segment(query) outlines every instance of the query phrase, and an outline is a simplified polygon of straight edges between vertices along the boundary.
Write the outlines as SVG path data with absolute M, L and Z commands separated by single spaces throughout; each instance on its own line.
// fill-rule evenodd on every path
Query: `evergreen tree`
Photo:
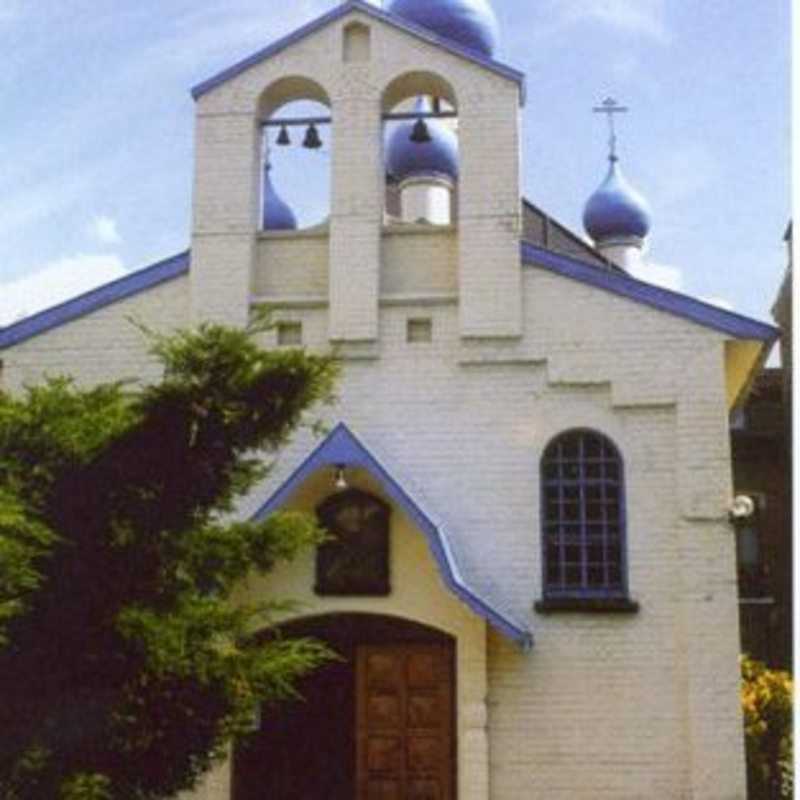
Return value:
M 208 325 L 166 338 L 150 333 L 153 352 L 165 366 L 161 382 L 143 388 L 118 382 L 84 390 L 68 379 L 51 379 L 16 398 L 0 393 L 0 797 L 7 800 L 157 800 L 190 788 L 250 725 L 258 705 L 290 696 L 294 680 L 329 657 L 321 643 L 270 636 L 253 639 L 253 630 L 267 625 L 280 603 L 276 599 L 257 608 L 234 604 L 231 592 L 252 570 L 264 572 L 320 539 L 314 519 L 291 513 L 276 514 L 264 521 L 231 521 L 235 501 L 266 476 L 263 454 L 283 444 L 311 406 L 330 397 L 336 369 L 330 360 L 294 351 L 264 351 L 253 340 L 258 327 L 243 331 Z

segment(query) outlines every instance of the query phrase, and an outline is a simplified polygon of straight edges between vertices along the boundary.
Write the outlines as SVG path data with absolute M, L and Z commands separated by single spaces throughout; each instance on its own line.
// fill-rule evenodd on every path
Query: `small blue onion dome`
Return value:
M 583 216 L 583 223 L 587 232 L 595 242 L 603 242 L 611 239 L 632 237 L 643 239 L 647 236 L 651 226 L 651 214 L 647 201 L 625 180 L 618 165 L 616 156 L 611 156 L 608 174 L 602 184 L 587 201 Z
M 449 128 L 434 118 L 426 118 L 425 122 L 430 136 L 430 142 L 415 142 L 410 139 L 415 124 L 415 120 L 401 122 L 390 135 L 386 144 L 386 169 L 391 176 L 399 181 L 412 177 L 446 177 L 455 181 L 458 177 L 458 140 L 456 134 Z M 415 104 L 414 111 L 425 113 L 431 111 L 431 105 L 427 98 L 419 97 Z
M 264 170 L 262 230 L 295 230 L 298 226 L 297 219 L 291 208 L 278 195 L 272 183 L 270 176 L 271 165 L 266 164 Z
M 426 28 L 443 38 L 488 57 L 492 57 L 496 49 L 499 36 L 499 28 L 496 16 L 488 0 L 392 0 L 387 7 L 388 11 Z

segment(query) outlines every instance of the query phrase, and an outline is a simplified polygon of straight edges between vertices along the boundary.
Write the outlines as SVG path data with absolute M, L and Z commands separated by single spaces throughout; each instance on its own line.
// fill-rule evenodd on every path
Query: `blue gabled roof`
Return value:
M 520 246 L 523 265 L 538 267 L 610 292 L 738 338 L 759 340 L 772 344 L 780 335 L 779 329 L 771 325 L 718 307 L 682 294 L 638 280 L 624 273 L 600 267 L 523 241 Z M 99 309 L 186 274 L 189 270 L 190 254 L 188 250 L 0 329 L 0 349 L 7 348 Z
M 44 332 L 104 307 L 181 276 L 189 272 L 190 254 L 188 250 L 177 255 L 92 290 L 60 304 L 44 310 L 11 325 L 0 329 L 0 349 L 15 345 Z
M 522 624 L 511 618 L 508 613 L 498 608 L 498 604 L 489 600 L 475 587 L 468 584 L 458 564 L 446 530 L 441 523 L 436 522 L 400 484 L 344 423 L 339 423 L 329 435 L 320 443 L 261 507 L 254 515 L 254 519 L 261 519 L 282 507 L 299 486 L 321 468 L 340 465 L 363 468 L 376 479 L 390 498 L 404 511 L 426 538 L 446 586 L 475 613 L 483 618 L 499 631 L 527 649 L 533 645 L 532 633 Z
M 647 283 L 620 272 L 600 268 L 595 264 L 591 264 L 553 252 L 523 241 L 521 245 L 522 264 L 545 269 L 563 276 L 638 302 L 739 339 L 760 340 L 771 344 L 777 339 L 780 333 L 776 327 L 721 308 L 680 293 Z
M 237 63 L 193 87 L 191 91 L 193 98 L 196 100 L 211 90 L 255 65 L 273 56 L 311 34 L 351 12 L 356 10 L 394 26 L 430 43 L 434 44 L 452 53 L 482 66 L 519 84 L 521 89 L 521 103 L 525 102 L 525 77 L 522 72 L 437 35 L 430 30 L 394 14 L 385 11 L 363 0 L 348 0 L 340 5 Z

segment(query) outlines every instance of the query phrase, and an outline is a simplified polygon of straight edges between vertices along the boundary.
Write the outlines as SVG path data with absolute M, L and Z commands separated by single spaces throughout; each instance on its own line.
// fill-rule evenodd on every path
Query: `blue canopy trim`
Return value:
M 519 71 L 445 38 L 438 36 L 430 30 L 394 14 L 385 11 L 363 0 L 348 0 L 329 12 L 320 16 L 291 33 L 195 86 L 191 90 L 192 97 L 196 100 L 222 84 L 253 66 L 271 57 L 320 29 L 353 11 L 360 11 L 376 19 L 380 20 L 481 66 L 519 84 L 521 91 L 521 105 L 525 103 L 525 75 Z
M 4 328 L 0 328 L 0 349 L 12 346 L 66 323 L 188 273 L 190 261 L 189 250 L 92 290 L 62 303 L 39 312 Z
M 596 264 L 590 264 L 553 252 L 523 241 L 521 245 L 522 264 L 541 268 L 588 285 L 613 293 L 740 339 L 757 340 L 772 344 L 780 336 L 780 331 L 774 326 L 721 308 L 680 293 L 647 283 L 620 272 L 598 268 Z
M 297 488 L 308 478 L 320 469 L 340 465 L 362 468 L 370 473 L 380 484 L 389 497 L 404 511 L 426 538 L 446 586 L 475 613 L 526 650 L 533 646 L 533 636 L 525 626 L 510 618 L 507 613 L 500 611 L 464 580 L 443 526 L 432 519 L 344 423 L 340 423 L 310 454 L 254 515 L 254 519 L 261 519 L 282 507 Z

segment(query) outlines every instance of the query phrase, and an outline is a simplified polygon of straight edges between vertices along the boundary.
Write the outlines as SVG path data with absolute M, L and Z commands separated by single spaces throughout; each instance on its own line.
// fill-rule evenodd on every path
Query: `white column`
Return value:
M 614 264 L 627 272 L 631 272 L 642 265 L 643 253 L 643 240 L 637 237 L 625 237 L 595 244 L 600 253 Z
M 449 225 L 452 220 L 452 183 L 445 178 L 427 177 L 412 177 L 403 181 L 400 186 L 401 198 L 401 217 L 404 222 L 413 223 L 423 222 L 435 225 Z

